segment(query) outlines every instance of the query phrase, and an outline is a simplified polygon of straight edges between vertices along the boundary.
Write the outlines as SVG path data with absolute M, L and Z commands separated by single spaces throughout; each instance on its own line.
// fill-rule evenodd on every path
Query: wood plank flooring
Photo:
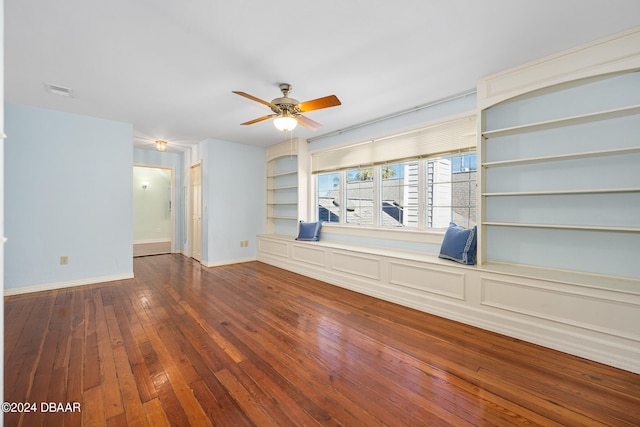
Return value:
M 471 425 L 611 426 L 640 425 L 640 376 L 368 297 L 257 262 L 206 269 L 185 256 L 173 254 L 134 259 L 135 279 L 5 298 L 5 402 L 35 402 L 37 411 L 4 413 L 4 426 L 210 426 L 386 426 L 460 426 Z M 80 412 L 42 411 L 42 402 L 79 403 Z

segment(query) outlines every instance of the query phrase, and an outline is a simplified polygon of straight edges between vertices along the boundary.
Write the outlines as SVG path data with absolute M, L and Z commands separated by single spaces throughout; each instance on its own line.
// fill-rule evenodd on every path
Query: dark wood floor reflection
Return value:
M 16 297 L 5 298 L 5 402 L 36 402 L 37 410 L 31 413 L 4 413 L 4 425 L 152 426 L 169 425 L 271 426 L 336 425 L 350 426 L 527 425 L 638 425 L 640 421 L 640 376 L 388 303 L 256 262 L 207 269 L 181 255 L 162 255 L 134 259 L 135 279 Z M 80 403 L 81 411 L 42 411 L 42 402 Z

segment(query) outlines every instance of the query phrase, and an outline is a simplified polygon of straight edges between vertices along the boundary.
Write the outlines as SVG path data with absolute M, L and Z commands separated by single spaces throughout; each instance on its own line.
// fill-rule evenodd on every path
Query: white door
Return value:
M 202 196 L 201 173 L 201 165 L 199 164 L 191 167 L 191 251 L 191 257 L 200 262 L 202 258 Z

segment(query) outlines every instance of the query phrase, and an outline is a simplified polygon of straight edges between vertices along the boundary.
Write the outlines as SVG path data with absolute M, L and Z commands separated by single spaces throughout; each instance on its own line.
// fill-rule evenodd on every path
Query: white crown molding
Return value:
M 640 69 L 640 26 L 630 30 L 571 49 L 501 72 L 486 77 L 478 81 L 477 90 L 477 104 L 479 109 L 484 109 L 509 99 L 540 89 L 560 84 L 607 74 Z

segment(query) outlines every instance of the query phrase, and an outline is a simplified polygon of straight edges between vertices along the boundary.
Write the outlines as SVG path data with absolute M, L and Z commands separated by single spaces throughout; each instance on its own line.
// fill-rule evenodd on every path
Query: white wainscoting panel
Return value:
M 526 283 L 514 280 L 508 282 L 484 278 L 482 282 L 482 304 L 500 309 L 607 334 L 615 334 L 621 337 L 640 341 L 640 325 L 638 325 L 638 312 L 640 312 L 640 295 L 626 295 L 626 301 L 622 301 L 619 293 L 608 291 L 585 289 L 581 293 L 575 292 L 575 286 L 568 286 L 561 284 L 555 284 L 554 290 L 531 280 Z
M 434 254 L 421 254 L 384 248 L 366 247 L 338 242 L 299 242 L 290 237 L 271 235 L 259 236 L 257 260 L 331 284 L 419 310 L 634 372 L 640 372 L 640 280 L 625 280 L 624 286 L 616 290 L 618 279 L 600 275 L 595 282 L 592 278 L 558 272 L 552 278 L 532 273 L 535 269 L 527 268 L 520 275 L 514 267 L 504 271 L 494 268 L 467 266 L 440 259 Z
M 333 251 L 331 259 L 331 265 L 332 269 L 349 274 L 376 280 L 380 280 L 380 272 L 381 270 L 379 258 L 371 256 L 366 256 L 340 251 Z
M 281 241 L 268 239 L 258 239 L 258 251 L 268 254 L 283 257 L 288 257 L 288 251 L 289 245 L 285 241 Z
M 465 300 L 465 272 L 460 272 L 449 271 L 439 268 L 429 267 L 412 263 L 407 263 L 395 261 L 389 262 L 389 283 L 395 285 L 444 296 L 461 300 Z
M 324 249 L 320 248 L 310 247 L 309 245 L 297 244 L 299 245 L 294 244 L 292 247 L 292 259 L 303 262 L 323 267 L 326 267 L 326 253 Z

